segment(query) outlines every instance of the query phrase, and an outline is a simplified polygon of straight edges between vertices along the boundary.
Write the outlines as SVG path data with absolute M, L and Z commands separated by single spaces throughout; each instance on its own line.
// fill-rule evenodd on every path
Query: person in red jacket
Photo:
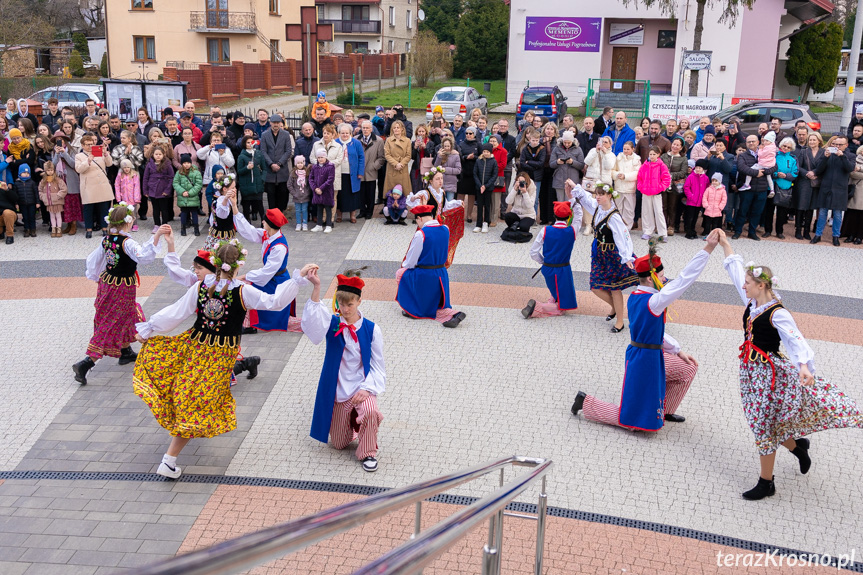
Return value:
M 490 227 L 495 227 L 499 219 L 501 199 L 506 191 L 506 184 L 504 174 L 508 159 L 508 154 L 506 150 L 502 145 L 501 138 L 496 134 L 492 134 L 488 141 L 493 147 L 492 154 L 495 159 L 498 166 L 498 174 L 496 183 L 492 195 L 491 220 Z

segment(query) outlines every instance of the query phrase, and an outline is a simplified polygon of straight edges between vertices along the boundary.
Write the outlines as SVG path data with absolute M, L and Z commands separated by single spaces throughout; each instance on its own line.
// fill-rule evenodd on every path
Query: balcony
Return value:
M 190 31 L 210 33 L 226 33 L 255 34 L 257 30 L 254 13 L 219 11 L 200 11 L 198 12 L 190 12 Z
M 337 34 L 363 34 L 380 35 L 381 31 L 381 22 L 370 20 L 320 20 L 319 24 L 332 24 L 334 33 Z

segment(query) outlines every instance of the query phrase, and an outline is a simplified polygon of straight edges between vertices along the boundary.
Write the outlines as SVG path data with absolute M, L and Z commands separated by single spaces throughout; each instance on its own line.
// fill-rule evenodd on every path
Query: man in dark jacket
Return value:
M 384 130 L 384 135 L 389 137 L 392 123 L 396 120 L 401 120 L 405 127 L 405 136 L 410 140 L 413 136 L 413 124 L 406 117 L 404 113 L 404 107 L 400 104 L 396 104 L 391 110 L 386 113 L 387 118 Z
M 319 139 L 323 137 L 323 127 L 329 124 L 333 124 L 333 122 L 330 118 L 326 117 L 326 111 L 322 108 L 317 108 L 315 111 L 315 117 L 311 120 L 314 130 L 314 135 Z
M 589 117 L 584 119 L 582 131 L 576 136 L 577 140 L 585 155 L 592 149 L 596 147 L 602 132 L 598 132 L 595 128 L 595 123 L 593 119 Z
M 613 125 L 614 111 L 612 107 L 606 106 L 603 110 L 603 112 L 600 116 L 596 118 L 594 128 L 597 134 L 602 135 L 609 127 Z
M 640 139 L 636 144 L 635 152 L 639 155 L 643 163 L 647 163 L 650 148 L 653 146 L 658 146 L 663 154 L 671 150 L 671 142 L 661 134 L 662 125 L 660 120 L 655 119 L 650 122 L 647 134 Z
M 59 129 L 59 124 L 62 119 L 62 115 L 58 105 L 58 99 L 53 97 L 48 99 L 47 104 L 48 110 L 43 116 L 42 123 L 47 125 L 52 135 Z M 34 125 L 34 129 L 38 127 Z
M 839 239 L 842 221 L 849 199 L 849 181 L 850 173 L 855 169 L 855 155 L 848 150 L 848 141 L 846 136 L 838 136 L 833 139 L 832 145 L 824 148 L 824 158 L 816 167 L 815 172 L 821 180 L 817 202 L 818 216 L 815 235 L 810 243 L 814 244 L 819 243 L 827 221 L 828 211 L 832 211 L 832 233 L 834 246 L 840 246 Z
M 753 240 L 760 241 L 755 228 L 759 225 L 766 202 L 769 190 L 766 176 L 777 172 L 777 167 L 757 169 L 751 168 L 757 163 L 758 135 L 749 135 L 746 140 L 747 150 L 737 156 L 737 185 L 738 189 L 742 186 L 747 176 L 751 176 L 750 189 L 738 192 L 740 200 L 740 205 L 735 220 L 735 229 L 732 239 L 740 239 L 745 221 L 749 221 L 748 237 Z
M 302 155 L 306 159 L 306 163 L 309 167 L 312 165 L 311 158 L 311 154 L 314 143 L 320 140 L 315 136 L 314 129 L 311 123 L 307 122 L 302 125 L 301 134 L 296 140 L 295 144 L 296 148 L 294 154 L 296 156 Z
M 275 114 L 270 117 L 270 129 L 264 132 L 261 138 L 261 152 L 268 168 L 265 177 L 265 190 L 268 201 L 268 207 L 284 211 L 288 205 L 288 196 L 287 183 L 290 177 L 291 160 L 293 151 L 289 134 L 282 129 L 283 123 L 280 115 Z

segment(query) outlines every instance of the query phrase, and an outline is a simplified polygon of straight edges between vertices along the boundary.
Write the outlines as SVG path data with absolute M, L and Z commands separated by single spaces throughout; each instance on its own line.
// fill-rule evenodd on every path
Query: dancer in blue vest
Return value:
M 678 342 L 665 332 L 666 309 L 694 283 L 707 264 L 710 255 L 724 234 L 721 229 L 714 229 L 707 239 L 707 243 L 681 271 L 679 277 L 667 283 L 660 258 L 655 254 L 653 241 L 649 254 L 637 259 L 634 266 L 641 285 L 629 296 L 627 306 L 630 322 L 631 341 L 626 351 L 626 367 L 620 406 L 607 403 L 579 391 L 571 410 L 575 416 L 583 407 L 585 419 L 636 430 L 657 431 L 663 427 L 665 421 L 683 422 L 683 418 L 674 413 L 694 377 L 695 369 L 689 369 L 685 378 L 678 375 L 686 366 L 698 368 L 696 360 L 680 350 Z M 666 377 L 674 378 L 674 402 L 670 397 L 672 389 L 666 387 Z
M 314 288 L 310 300 L 306 305 L 302 317 L 302 330 L 316 346 L 326 339 L 326 353 L 318 386 L 310 433 L 311 437 L 326 444 L 330 439 L 335 449 L 345 449 L 358 437 L 356 456 L 365 472 L 377 471 L 378 430 L 383 417 L 377 406 L 377 396 L 385 391 L 386 381 L 381 328 L 364 317 L 358 308 L 362 301 L 363 281 L 351 271 L 338 275 L 334 302 L 335 316 L 320 300 L 321 282 L 316 269 L 307 275 Z
M 449 279 L 446 267 L 449 245 L 449 228 L 433 218 L 433 205 L 419 205 L 410 209 L 416 217 L 418 229 L 412 240 L 397 276 L 398 286 L 396 298 L 405 316 L 414 318 L 433 319 L 442 323 L 445 327 L 456 328 L 467 314 L 453 310 L 450 304 Z
M 538 303 L 531 298 L 521 312 L 525 319 L 540 317 L 560 316 L 565 314 L 567 310 L 573 310 L 577 308 L 576 294 L 570 262 L 571 253 L 581 225 L 582 219 L 580 206 L 576 205 L 577 209 L 574 214 L 570 202 L 555 202 L 553 207 L 556 221 L 553 225 L 547 226 L 540 231 L 530 250 L 530 258 L 542 265 L 541 271 L 552 297 L 547 303 Z M 571 215 L 573 217 L 571 225 L 566 224 Z
M 238 210 L 236 197 L 231 197 L 230 201 L 235 225 L 241 236 L 262 246 L 263 267 L 240 276 L 237 280 L 249 282 L 265 293 L 275 293 L 277 286 L 291 278 L 287 268 L 289 252 L 288 244 L 280 228 L 288 223 L 287 219 L 279 209 L 268 209 L 262 219 L 262 228 L 257 228 L 252 226 Z M 287 308 L 277 311 L 265 311 L 249 310 L 249 327 L 244 327 L 243 334 L 254 334 L 259 329 L 263 331 L 288 331 L 288 326 L 291 316 L 295 316 L 296 302 L 292 302 Z

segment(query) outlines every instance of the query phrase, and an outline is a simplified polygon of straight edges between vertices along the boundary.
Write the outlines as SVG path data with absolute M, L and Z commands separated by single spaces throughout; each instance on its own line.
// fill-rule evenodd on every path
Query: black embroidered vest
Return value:
M 746 339 L 751 341 L 753 345 L 765 352 L 771 352 L 775 353 L 779 352 L 781 340 L 778 330 L 772 325 L 771 320 L 773 313 L 784 306 L 778 301 L 766 309 L 754 319 L 750 321 L 750 307 L 747 306 L 743 316 L 743 325 Z
M 137 279 L 136 275 L 137 263 L 127 254 L 123 248 L 128 237 L 120 234 L 111 234 L 102 239 L 102 247 L 106 255 L 106 268 L 100 276 L 101 281 L 113 285 L 137 285 Z
M 203 344 L 220 347 L 238 347 L 246 311 L 242 298 L 242 285 L 226 291 L 225 295 L 221 296 L 218 289 L 210 296 L 207 288 L 202 282 L 198 290 L 197 318 L 192 328 L 191 338 Z

